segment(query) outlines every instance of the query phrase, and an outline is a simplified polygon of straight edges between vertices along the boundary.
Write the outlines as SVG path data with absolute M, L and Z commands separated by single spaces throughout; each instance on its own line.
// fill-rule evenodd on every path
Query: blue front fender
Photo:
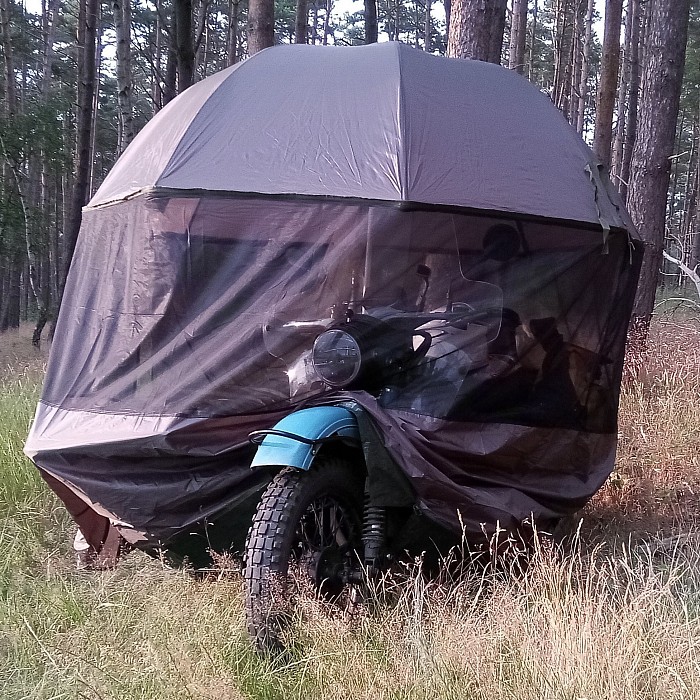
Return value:
M 259 446 L 250 468 L 265 466 L 289 466 L 308 471 L 322 443 L 334 438 L 344 438 L 360 441 L 360 436 L 356 417 L 350 410 L 341 406 L 317 406 L 293 412 L 277 423 L 271 431 L 254 431 L 249 438 Z

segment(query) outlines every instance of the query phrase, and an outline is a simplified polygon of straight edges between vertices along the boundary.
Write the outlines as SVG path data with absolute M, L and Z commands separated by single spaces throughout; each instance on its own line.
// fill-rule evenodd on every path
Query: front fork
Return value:
M 382 573 L 386 559 L 386 521 L 387 517 L 386 508 L 372 504 L 368 493 L 366 492 L 363 516 L 363 530 L 362 534 L 363 552 L 363 563 L 366 574 L 370 579 Z
M 388 562 L 388 555 L 386 549 L 386 527 L 387 515 L 386 508 L 372 504 L 368 493 L 366 491 L 363 514 L 362 544 L 363 548 L 362 565 L 359 569 L 355 566 L 346 563 L 346 567 L 342 575 L 345 583 L 362 584 L 379 577 L 384 571 Z
M 327 442 L 348 442 L 357 446 L 360 442 L 359 428 L 354 413 L 343 404 L 312 407 L 293 412 L 281 420 L 271 429 L 254 431 L 248 438 L 259 447 L 250 468 L 285 465 L 304 471 L 310 468 L 319 449 Z M 363 552 L 362 561 L 363 571 L 345 573 L 348 581 L 365 576 L 372 578 L 381 573 L 386 563 L 387 515 L 386 508 L 372 503 L 369 493 L 365 488 L 362 535 Z

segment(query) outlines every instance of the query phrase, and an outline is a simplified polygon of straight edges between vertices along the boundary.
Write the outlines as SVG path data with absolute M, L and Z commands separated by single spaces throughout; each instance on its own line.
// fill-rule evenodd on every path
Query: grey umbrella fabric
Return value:
M 489 63 L 456 60 L 430 55 L 397 42 L 355 47 L 276 46 L 191 87 L 155 116 L 122 156 L 88 206 L 93 207 L 120 200 L 152 187 L 186 190 L 324 196 L 427 203 L 508 212 L 628 228 L 630 224 L 619 199 L 605 178 L 600 177 L 592 154 L 548 98 L 520 75 Z
M 531 516 L 546 522 L 581 507 L 603 482 L 614 464 L 617 410 L 626 332 L 642 251 L 622 203 L 587 147 L 545 95 L 521 77 L 496 65 L 432 56 L 398 43 L 355 47 L 278 46 L 190 87 L 157 115 L 126 150 L 87 207 L 58 322 L 43 393 L 25 449 L 98 549 L 111 521 L 128 540 L 152 548 L 205 526 L 205 546 L 242 540 L 251 510 L 270 473 L 250 471 L 249 432 L 270 427 L 293 409 L 352 398 L 372 420 L 362 430 L 370 479 L 389 506 L 411 506 L 447 528 L 475 536 L 500 524 L 512 528 Z M 332 391 L 313 372 L 310 352 L 317 334 L 354 315 L 371 326 L 377 339 L 387 330 L 414 360 L 382 387 L 358 386 Z

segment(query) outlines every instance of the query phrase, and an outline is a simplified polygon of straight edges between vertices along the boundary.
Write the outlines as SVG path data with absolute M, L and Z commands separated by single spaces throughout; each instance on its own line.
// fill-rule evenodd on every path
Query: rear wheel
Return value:
M 308 472 L 287 468 L 274 477 L 261 499 L 247 537 L 245 575 L 247 627 L 256 647 L 264 651 L 281 651 L 283 647 L 282 637 L 288 620 L 295 588 L 292 584 L 293 574 L 299 576 L 301 584 L 307 583 L 328 600 L 338 601 L 349 594 L 349 572 L 357 567 L 361 538 L 361 522 L 364 475 L 360 469 L 345 460 L 319 458 Z

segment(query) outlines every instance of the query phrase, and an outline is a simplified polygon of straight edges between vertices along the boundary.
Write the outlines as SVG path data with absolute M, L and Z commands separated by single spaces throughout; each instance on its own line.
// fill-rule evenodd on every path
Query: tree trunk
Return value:
M 512 17 L 509 50 L 509 68 L 521 74 L 524 73 L 525 63 L 524 65 L 527 27 L 528 0 L 513 0 Z
M 58 300 L 60 296 L 61 276 L 61 268 L 62 270 L 60 241 L 63 228 L 63 175 L 59 172 L 56 177 L 54 216 L 54 224 L 51 231 L 50 238 L 50 247 L 49 254 L 52 267 L 51 286 L 51 299 Z M 53 317 L 55 319 L 56 308 L 54 300 Z
M 274 45 L 274 4 L 273 0 L 249 0 L 248 21 L 248 52 L 249 56 L 263 49 Z
M 4 56 L 5 80 L 5 101 L 7 114 L 11 119 L 17 112 L 17 103 L 13 48 L 11 38 L 11 22 L 12 0 L 0 0 L 0 20 L 2 36 L 1 37 Z
M 583 46 L 585 39 L 585 13 L 584 9 L 586 0 L 574 0 L 573 17 L 574 24 L 572 34 L 572 47 L 571 45 L 572 66 L 569 83 L 568 102 L 568 106 L 569 120 L 573 127 L 577 128 L 579 117 L 579 91 L 581 79 L 583 58 Z
M 655 0 L 651 10 L 650 24 L 646 44 L 642 94 L 637 135 L 632 160 L 628 199 L 629 211 L 646 247 L 634 309 L 634 324 L 644 336 L 652 314 L 665 234 L 665 222 L 672 153 L 675 137 L 684 67 L 689 16 L 690 0 Z
M 91 129 L 91 141 L 90 145 L 91 161 L 90 174 L 88 186 L 88 194 L 85 201 L 89 200 L 97 189 L 95 184 L 98 178 L 98 169 L 102 168 L 104 162 L 102 158 L 102 154 L 97 152 L 96 147 L 98 117 L 100 92 L 101 74 L 102 55 L 104 46 L 102 41 L 103 31 L 102 13 L 103 9 L 101 1 L 98 8 L 96 35 L 95 68 L 95 86 L 93 98 L 92 116 L 93 122 Z
M 20 301 L 21 279 L 24 256 L 19 251 L 9 258 L 7 263 L 6 282 L 4 286 L 2 308 L 0 308 L 0 331 L 19 328 L 20 322 Z
M 53 57 L 54 53 L 53 48 L 58 21 L 58 17 L 61 5 L 61 0 L 49 0 L 46 10 L 46 15 L 43 24 L 43 46 L 42 75 L 40 91 L 43 97 L 47 95 L 51 85 L 51 74 L 53 63 Z
M 424 49 L 426 52 L 430 52 L 432 47 L 431 44 L 431 40 L 432 20 L 431 16 L 432 4 L 432 0 L 426 0 L 425 5 L 425 14 L 424 37 Z
M 532 25 L 531 30 L 531 38 L 530 49 L 528 57 L 528 76 L 529 80 L 534 81 L 534 58 L 536 50 L 538 18 L 538 0 L 534 0 Z
M 394 0 L 394 7 L 393 30 L 393 39 L 399 42 L 400 25 L 401 0 Z
M 632 50 L 631 46 L 632 28 L 634 20 L 634 9 L 632 1 L 628 0 L 625 18 L 625 38 L 623 49 L 617 100 L 615 137 L 612 152 L 612 170 L 619 190 L 620 188 L 620 180 L 624 156 L 625 133 L 627 108 L 629 103 L 629 89 L 631 73 L 631 56 Z
M 169 103 L 177 94 L 177 16 L 173 10 L 172 17 L 171 28 L 169 34 L 168 51 L 166 61 L 166 68 L 163 87 L 163 106 Z
M 600 80 L 596 110 L 596 116 L 593 149 L 597 158 L 604 166 L 609 167 L 611 159 L 612 124 L 619 70 L 620 39 L 622 12 L 622 0 L 606 0 L 606 10 L 603 49 Z
M 555 102 L 566 118 L 571 122 L 570 107 L 570 100 L 572 81 L 572 72 L 575 62 L 574 58 L 575 44 L 574 32 L 575 26 L 575 14 L 572 5 L 572 0 L 564 0 L 562 8 L 563 19 L 562 24 L 561 49 L 564 62 L 558 94 Z
M 208 71 L 208 60 L 209 24 L 208 20 L 209 0 L 202 0 L 197 4 L 195 37 L 193 46 L 194 52 L 193 75 L 203 79 L 207 77 Z
M 494 7 L 491 25 L 488 56 L 486 61 L 500 65 L 502 60 L 503 42 L 506 19 L 507 0 L 494 0 Z
M 174 10 L 177 64 L 178 86 L 178 95 L 192 85 L 194 81 L 194 42 L 192 24 L 192 0 L 174 0 Z
M 560 108 L 559 98 L 562 79 L 563 67 L 565 60 L 563 53 L 564 15 L 564 4 L 565 0 L 556 0 L 554 7 L 554 19 L 553 42 L 554 64 L 553 80 L 550 96 L 555 105 Z
M 308 4 L 307 0 L 297 0 L 295 18 L 295 43 L 300 44 L 307 44 L 308 20 Z
M 160 9 L 160 1 L 156 0 L 156 8 L 157 10 L 155 26 L 152 26 L 152 31 L 150 43 L 153 57 L 151 64 L 151 97 L 153 106 L 152 117 L 163 107 L 163 101 L 161 79 L 162 51 L 162 19 Z
M 594 5 L 594 0 L 587 0 L 587 6 L 584 24 L 584 33 L 581 62 L 581 71 L 578 89 L 578 103 L 576 128 L 579 134 L 583 134 L 585 125 L 585 118 L 588 93 L 588 83 L 590 64 L 590 60 L 592 37 L 592 29 Z
M 82 218 L 82 209 L 86 202 L 89 180 L 91 160 L 90 146 L 91 142 L 93 100 L 95 91 L 96 35 L 97 17 L 100 5 L 99 0 L 84 0 L 80 4 L 78 34 L 78 94 L 77 139 L 75 162 L 74 166 L 75 176 L 71 197 L 69 218 L 64 233 L 64 247 L 62 280 L 60 294 L 61 300 L 64 291 L 70 265 L 74 253 Z
M 238 60 L 239 28 L 238 30 L 239 18 L 240 0 L 230 0 L 229 13 L 229 31 L 228 54 L 228 65 L 234 65 Z
M 628 97 L 624 133 L 624 140 L 622 152 L 622 163 L 619 178 L 619 190 L 624 201 L 627 196 L 633 150 L 636 138 L 640 82 L 639 49 L 641 18 L 640 0 L 630 0 L 629 10 L 632 14 L 629 47 L 629 78 Z
M 376 0 L 364 0 L 365 14 L 365 44 L 377 43 L 378 39 L 377 3 Z
M 460 0 L 452 5 L 447 52 L 448 56 L 459 58 L 469 58 L 496 63 L 500 63 L 505 23 L 506 0 Z
M 238 19 L 240 15 L 240 0 L 229 0 L 228 23 L 228 65 L 231 66 L 238 61 Z
M 333 0 L 326 0 L 325 5 L 325 10 L 323 30 L 323 44 L 324 46 L 328 45 L 328 38 L 330 30 L 330 15 L 332 11 L 333 7 Z
M 692 259 L 693 242 L 692 237 L 692 224 L 694 216 L 698 186 L 697 176 L 697 153 L 696 146 L 700 129 L 697 121 L 691 120 L 693 124 L 693 135 L 686 169 L 685 184 L 683 196 L 683 208 L 680 223 L 680 238 L 682 246 L 682 259 L 690 263 Z M 682 282 L 682 272 L 681 277 L 678 283 Z
M 17 249 L 13 251 L 14 246 L 10 245 L 4 256 L 0 257 L 0 262 L 4 262 L 2 293 L 0 297 L 0 331 L 18 327 L 20 322 L 20 298 L 21 270 L 24 259 Z M 13 48 L 11 34 L 11 15 L 13 7 L 11 0 L 0 0 L 0 38 L 4 55 L 5 111 L 10 124 L 17 113 L 17 100 Z M 0 192 L 3 199 L 16 197 L 13 186 L 14 180 L 9 159 L 5 158 L 3 163 L 0 182 L 4 191 Z M 4 140 L 0 141 L 0 148 L 4 151 L 6 146 Z
M 698 106 L 699 111 L 697 115 L 695 149 L 697 156 L 694 177 L 695 185 L 693 189 L 694 206 L 690 212 L 690 221 L 688 227 L 691 239 L 690 244 L 690 261 L 689 266 L 694 270 L 700 263 L 700 103 Z
M 120 121 L 119 139 L 117 150 L 117 155 L 121 154 L 133 139 L 134 135 L 132 97 L 131 36 L 131 0 L 113 0 L 112 4 L 116 37 L 116 57 L 117 93 Z

